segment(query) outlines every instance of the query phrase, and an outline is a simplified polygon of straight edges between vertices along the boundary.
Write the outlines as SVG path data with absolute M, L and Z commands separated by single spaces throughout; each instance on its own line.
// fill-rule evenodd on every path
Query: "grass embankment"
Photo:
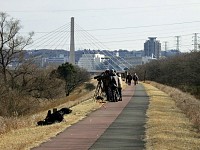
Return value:
M 13 126 L 15 125 L 17 127 L 10 127 L 13 129 L 9 132 L 7 132 L 3 134 L 1 134 L 0 139 L 0 150 L 26 150 L 37 146 L 46 141 L 50 138 L 56 136 L 56 135 L 72 125 L 77 122 L 86 117 L 87 115 L 88 114 L 102 106 L 102 104 L 94 101 L 93 97 L 94 95 L 94 90 L 92 91 L 85 91 L 83 87 L 79 87 L 75 92 L 69 96 L 71 97 L 67 97 L 68 101 L 64 100 L 63 104 L 59 105 L 59 106 L 54 103 L 51 104 L 53 105 L 49 105 L 47 110 L 39 112 L 35 114 L 28 117 L 29 118 L 25 117 L 17 118 L 14 121 L 12 118 L 8 119 L 12 122 L 8 125 Z M 46 115 L 49 108 L 55 108 L 53 107 L 59 108 L 57 109 L 64 107 L 69 107 L 72 109 L 72 113 L 64 116 L 64 117 L 66 121 L 46 126 L 36 126 L 36 122 L 44 119 Z M 96 85 L 96 80 L 91 82 Z M 123 87 L 127 86 L 124 82 Z M 24 125 L 19 126 L 20 123 Z M 71 101 L 68 100 L 71 99 Z
M 187 150 L 190 149 L 195 150 L 200 149 L 200 134 L 198 134 L 196 129 L 193 125 L 180 109 L 176 107 L 175 101 L 168 95 L 154 87 L 148 84 L 144 84 L 145 87 L 150 98 L 150 104 L 147 113 L 148 120 L 146 126 L 146 144 L 147 150 L 166 150 L 183 149 Z M 29 116 L 28 121 L 26 117 L 20 120 L 25 123 L 27 121 L 32 122 L 29 126 L 18 129 L 16 129 L 1 135 L 0 138 L 0 149 L 8 150 L 12 149 L 19 150 L 29 149 L 33 147 L 37 146 L 43 142 L 47 141 L 50 137 L 54 137 L 68 127 L 82 119 L 87 116 L 87 114 L 102 106 L 101 104 L 94 102 L 92 98 L 95 91 L 87 92 L 81 96 L 80 95 L 80 90 L 72 96 L 76 95 L 80 97 L 75 101 L 65 103 L 56 108 L 74 106 L 70 108 L 74 111 L 70 114 L 65 116 L 65 122 L 63 122 L 47 126 L 36 126 L 36 120 L 43 119 L 46 115 L 47 111 L 44 111 L 31 116 Z M 19 119 L 17 122 L 20 123 Z M 52 104 L 52 109 L 54 106 Z
M 0 136 L 0 149 L 5 150 L 18 150 L 29 149 L 33 147 L 37 146 L 43 142 L 47 141 L 50 137 L 53 137 L 68 127 L 82 119 L 89 113 L 102 106 L 100 104 L 95 102 L 92 97 L 88 97 L 88 99 L 83 102 L 79 103 L 79 104 L 72 107 L 71 106 L 72 112 L 72 113 L 64 117 L 66 121 L 59 123 L 51 125 L 45 126 L 36 126 L 36 122 L 30 126 L 16 130 L 11 131 Z M 43 120 L 46 115 L 46 111 L 39 114 L 43 117 Z M 70 104 L 66 103 L 61 106 L 62 107 L 66 107 Z M 33 118 L 35 116 L 29 116 Z M 86 98 L 84 95 L 84 99 Z
M 147 118 L 148 116 L 146 127 L 146 149 L 149 150 L 177 150 L 175 149 L 186 150 L 190 149 L 193 150 L 199 150 L 200 148 L 200 134 L 196 131 L 198 131 L 185 115 L 176 105 L 175 101 L 167 94 L 163 92 L 149 84 L 144 84 L 146 90 L 148 95 L 150 96 L 150 102 L 149 107 L 147 111 Z
M 0 149 L 5 150 L 18 150 L 29 149 L 32 147 L 36 146 L 54 136 L 66 128 L 82 119 L 89 113 L 102 106 L 100 104 L 95 102 L 93 98 L 94 91 L 89 91 L 84 88 L 84 85 L 82 85 L 74 91 L 70 96 L 62 99 L 44 102 L 41 103 L 42 106 L 44 106 L 43 111 L 41 110 L 32 115 L 21 117 L 10 118 L 6 118 L 0 117 Z M 47 126 L 36 126 L 38 120 L 43 120 L 46 116 L 48 109 L 56 108 L 55 107 L 59 109 L 63 107 L 69 107 L 73 110 L 71 114 L 65 116 L 65 122 L 55 124 Z M 95 84 L 96 84 L 96 81 L 90 81 Z
M 75 123 L 84 118 L 87 114 L 101 106 L 100 104 L 93 101 L 93 99 L 89 99 L 89 100 L 83 102 L 77 105 L 72 107 L 72 113 L 68 115 L 65 116 L 65 122 L 57 123 L 52 125 L 44 126 L 38 126 L 34 125 L 29 127 L 11 131 L 0 136 L 0 149 L 5 150 L 18 150 L 29 149 L 33 147 L 37 146 L 43 142 L 47 141 L 50 137 L 53 137 L 71 125 Z
M 12 130 L 19 129 L 35 125 L 37 121 L 42 120 L 44 119 L 47 113 L 46 113 L 48 109 L 56 108 L 60 108 L 64 106 L 61 105 L 64 104 L 66 108 L 67 107 L 71 107 L 78 104 L 79 103 L 92 97 L 94 95 L 90 94 L 93 92 L 85 89 L 85 84 L 84 84 L 80 86 L 75 90 L 67 97 L 62 98 L 58 99 L 53 99 L 49 100 L 43 99 L 40 100 L 39 105 L 36 109 L 32 110 L 33 113 L 25 116 L 7 117 L 1 117 L 0 115 L 0 135 L 8 132 Z

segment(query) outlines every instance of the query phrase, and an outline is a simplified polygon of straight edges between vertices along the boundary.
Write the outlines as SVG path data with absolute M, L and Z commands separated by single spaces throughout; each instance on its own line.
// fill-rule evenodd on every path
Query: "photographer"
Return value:
M 116 102 L 118 101 L 117 96 L 118 98 L 118 77 L 112 68 L 112 70 L 108 70 L 108 69 L 100 75 L 93 78 L 98 80 L 98 84 L 96 89 L 95 96 L 96 98 L 97 96 L 102 99 L 103 99 L 102 94 L 102 92 L 105 92 L 107 100 L 107 101 Z
M 107 69 L 104 74 L 104 76 L 102 80 L 103 82 L 103 89 L 106 95 L 107 101 L 110 101 L 111 99 L 109 93 L 109 88 L 110 78 L 110 74 L 108 69 Z
M 118 77 L 112 68 L 110 71 L 110 80 L 109 84 L 111 91 L 111 101 L 113 102 L 117 102 L 118 101 L 117 97 L 118 91 Z
M 110 78 L 109 71 L 108 69 L 104 72 L 100 74 L 102 75 L 95 76 L 94 79 L 97 79 L 98 82 L 97 87 L 95 92 L 95 96 L 100 96 L 100 97 L 102 96 L 102 92 L 105 92 L 107 100 L 108 102 L 110 99 L 109 92 L 109 88 Z

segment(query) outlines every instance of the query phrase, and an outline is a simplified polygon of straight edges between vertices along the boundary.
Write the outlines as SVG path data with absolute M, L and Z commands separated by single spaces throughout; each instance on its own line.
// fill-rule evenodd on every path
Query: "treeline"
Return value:
M 170 86 L 177 88 L 185 92 L 189 92 L 190 93 L 199 99 L 200 97 L 200 52 L 189 52 L 191 53 L 186 53 L 171 57 L 172 58 L 165 58 L 158 60 L 154 60 L 144 65 L 141 65 L 131 69 L 131 72 L 137 72 L 140 78 L 140 80 L 148 80 L 153 81 Z
M 2 80 L 3 78 L 2 74 L 0 74 L 0 84 L 1 88 L 0 93 L 0 116 L 16 116 L 29 114 L 34 112 L 39 109 L 42 100 L 50 100 L 58 98 L 67 96 L 78 86 L 84 82 L 89 80 L 90 76 L 88 72 L 76 66 L 67 63 L 60 65 L 57 69 L 42 69 L 38 68 L 33 65 L 29 64 L 22 64 L 19 68 L 15 70 L 9 71 L 9 75 L 7 75 L 7 81 L 6 83 Z
M 42 99 L 54 99 L 60 97 L 69 95 L 71 91 L 77 87 L 80 84 L 90 79 L 88 72 L 78 67 L 68 63 L 66 63 L 54 69 L 41 69 L 34 65 L 34 58 L 30 60 L 25 59 L 24 48 L 28 45 L 32 43 L 33 31 L 26 36 L 21 36 L 19 32 L 21 28 L 20 21 L 14 18 L 10 18 L 8 14 L 0 11 L 0 116 L 8 116 L 6 117 L 14 116 L 25 115 L 32 112 L 36 112 L 39 106 Z M 10 64 L 16 64 L 14 66 Z

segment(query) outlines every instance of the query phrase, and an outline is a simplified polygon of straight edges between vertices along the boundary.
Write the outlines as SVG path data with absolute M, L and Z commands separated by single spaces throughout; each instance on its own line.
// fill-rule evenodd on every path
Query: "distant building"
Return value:
M 62 64 L 67 62 L 68 61 L 66 57 L 65 58 L 63 54 L 59 54 L 61 55 L 58 57 L 52 57 L 42 58 L 42 66 L 41 64 L 42 67 L 53 66 L 58 66 Z
M 168 57 L 179 55 L 181 52 L 178 50 L 166 50 L 168 51 L 163 51 L 161 52 L 161 56 Z
M 148 56 L 144 56 L 144 50 L 138 50 L 140 51 L 134 50 L 130 51 L 126 50 L 117 50 L 113 51 L 103 50 L 88 50 L 84 49 L 86 50 L 81 50 L 75 51 L 75 59 L 76 65 L 77 63 L 79 67 L 87 69 L 88 71 L 93 70 L 97 70 L 114 69 L 119 71 L 134 66 L 143 64 L 147 62 L 152 59 L 152 55 Z M 26 60 L 31 59 L 36 66 L 41 67 L 46 67 L 51 66 L 56 67 L 66 62 L 68 62 L 69 58 L 69 51 L 65 50 L 49 50 L 43 49 L 41 50 L 30 50 L 26 52 L 25 58 Z M 17 65 L 19 65 L 18 59 L 16 59 L 8 66 L 11 68 L 16 68 Z M 170 51 L 172 52 L 167 52 L 163 53 L 162 51 L 162 56 L 166 56 L 171 55 L 177 53 L 174 51 Z
M 91 71 L 99 69 L 101 70 L 101 65 L 105 60 L 105 55 L 101 54 L 83 54 L 82 57 L 81 56 L 78 62 L 78 66 L 87 70 L 87 71 Z
M 142 57 L 128 56 L 126 58 L 125 56 L 126 63 L 127 61 L 127 66 L 130 67 L 134 67 L 138 65 L 142 65 L 147 63 L 154 59 L 156 59 L 148 56 Z
M 150 57 L 154 58 L 159 59 L 161 52 L 161 43 L 155 39 L 157 38 L 155 37 L 149 37 L 149 41 L 148 39 L 144 44 L 144 56 Z

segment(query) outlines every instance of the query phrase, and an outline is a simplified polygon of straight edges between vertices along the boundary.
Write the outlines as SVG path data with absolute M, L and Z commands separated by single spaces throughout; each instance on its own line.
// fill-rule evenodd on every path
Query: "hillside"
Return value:
M 147 114 L 146 134 L 147 149 L 159 149 L 166 148 L 172 149 L 180 147 L 183 149 L 187 149 L 189 148 L 196 149 L 200 148 L 199 138 L 200 136 L 196 129 L 190 121 L 184 114 L 176 105 L 174 100 L 167 94 L 158 89 L 151 85 L 142 83 L 145 87 L 146 91 L 150 98 L 150 102 L 149 107 Z M 1 135 L 0 140 L 0 149 L 8 150 L 13 149 L 18 150 L 22 150 L 29 149 L 33 147 L 37 146 L 41 143 L 49 140 L 49 138 L 54 137 L 68 127 L 79 121 L 84 118 L 90 113 L 95 110 L 101 107 L 104 104 L 94 101 L 93 96 L 94 94 L 94 90 L 90 92 L 86 92 L 82 96 L 76 99 L 76 103 L 72 101 L 63 104 L 57 107 L 58 108 L 71 106 L 71 109 L 74 111 L 70 114 L 65 116 L 65 121 L 60 123 L 55 124 L 46 126 L 36 126 L 36 122 L 39 118 L 41 119 L 46 116 L 47 111 L 36 113 L 28 119 L 32 119 L 32 125 L 20 129 L 14 130 L 5 134 Z M 81 93 L 80 88 L 72 95 L 74 96 Z M 126 85 L 124 82 L 124 88 Z M 24 118 L 22 122 L 26 119 Z
M 82 95 L 82 96 L 73 101 L 69 101 L 55 108 L 69 107 L 72 109 L 72 113 L 68 115 L 65 116 L 65 121 L 51 125 L 45 126 L 36 126 L 37 121 L 44 119 L 47 113 L 47 111 L 37 113 L 27 118 L 19 118 L 18 120 L 14 120 L 12 121 L 16 121 L 17 124 L 25 124 L 27 120 L 28 121 L 33 123 L 32 124 L 28 126 L 17 129 L 1 135 L 0 140 L 0 149 L 8 150 L 13 149 L 17 150 L 28 149 L 48 140 L 49 138 L 54 136 L 73 124 L 84 118 L 89 113 L 93 111 L 102 106 L 102 104 L 95 101 L 94 102 L 93 96 L 94 94 L 94 90 L 89 92 L 84 90 L 83 91 L 83 87 L 79 87 L 71 96 L 71 97 L 75 96 L 76 98 L 78 94 Z M 91 81 L 94 82 L 96 81 Z

